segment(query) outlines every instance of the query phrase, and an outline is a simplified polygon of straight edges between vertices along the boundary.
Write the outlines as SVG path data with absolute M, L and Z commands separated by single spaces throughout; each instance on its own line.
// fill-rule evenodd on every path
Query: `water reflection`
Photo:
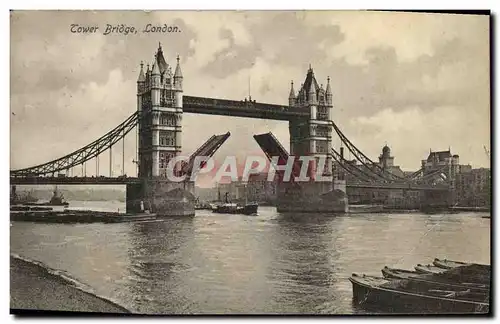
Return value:
M 185 251 L 189 249 L 194 235 L 193 218 L 177 218 L 154 222 L 138 223 L 131 224 L 129 231 L 130 242 L 128 253 L 130 259 L 129 274 L 129 292 L 134 301 L 134 310 L 143 313 L 152 313 L 161 308 L 165 314 L 178 309 L 178 305 L 188 305 L 189 299 L 183 294 L 182 283 L 186 270 L 190 269 L 189 260 L 185 260 Z
M 339 252 L 330 249 L 329 243 L 332 239 L 332 217 L 328 215 L 280 215 L 271 235 L 272 255 L 274 261 L 269 269 L 267 278 L 273 285 L 276 293 L 273 297 L 274 310 L 283 313 L 301 313 L 305 314 L 318 312 L 317 307 L 336 298 L 335 294 L 330 293 L 330 286 L 335 280 L 332 274 L 335 273 L 335 261 Z

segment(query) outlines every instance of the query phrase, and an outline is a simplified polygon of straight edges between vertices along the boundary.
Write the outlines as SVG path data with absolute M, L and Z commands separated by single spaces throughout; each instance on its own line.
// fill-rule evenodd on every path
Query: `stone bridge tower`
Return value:
M 306 156 L 313 158 L 309 163 L 308 176 L 310 180 L 306 182 L 288 183 L 281 183 L 278 192 L 278 212 L 317 212 L 324 213 L 347 212 L 348 204 L 346 192 L 346 184 L 344 180 L 334 180 L 332 162 L 333 156 L 331 151 L 333 126 L 332 120 L 333 98 L 329 77 L 326 88 L 318 84 L 313 70 L 310 65 L 304 82 L 296 94 L 292 83 L 289 95 L 289 108 L 296 110 L 308 111 L 308 117 L 289 120 L 290 144 L 290 155 L 296 158 Z M 317 175 L 323 176 L 323 179 L 318 179 Z
M 194 216 L 194 183 L 169 181 L 167 170 L 168 163 L 174 157 L 181 153 L 182 136 L 183 94 L 183 79 L 178 56 L 175 73 L 165 59 L 160 44 L 150 67 L 148 63 L 145 73 L 142 62 L 137 82 L 137 110 L 139 114 L 138 131 L 138 176 L 141 180 L 140 183 L 127 183 L 127 212 L 132 213 L 148 210 L 160 216 Z M 180 163 L 175 165 L 178 171 L 181 167 Z
M 315 156 L 314 162 L 310 163 L 310 178 L 315 178 L 317 168 L 323 168 L 321 174 L 328 176 L 332 176 L 332 155 L 331 151 L 332 143 L 332 127 L 331 123 L 332 119 L 333 101 L 330 80 L 328 77 L 326 89 L 319 85 L 315 77 L 313 69 L 309 67 L 306 78 L 296 95 L 292 82 L 289 98 L 289 107 L 309 111 L 309 118 L 293 120 L 289 122 L 290 141 L 290 154 L 297 157 L 302 156 Z M 324 165 L 320 165 L 320 158 L 326 159 Z
M 168 162 L 175 156 L 181 154 L 182 124 L 183 78 L 178 57 L 174 74 L 172 69 L 165 59 L 160 44 L 151 66 L 147 65 L 145 74 L 142 62 L 137 84 L 137 109 L 141 117 L 138 130 L 138 156 L 139 170 L 138 174 L 140 178 L 165 178 L 166 176 Z

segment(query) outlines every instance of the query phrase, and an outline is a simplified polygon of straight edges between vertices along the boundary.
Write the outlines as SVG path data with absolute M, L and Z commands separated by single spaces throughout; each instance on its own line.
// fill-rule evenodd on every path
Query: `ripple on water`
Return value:
M 155 223 L 53 225 L 13 222 L 11 228 L 11 251 L 38 261 L 69 274 L 78 281 L 87 283 L 98 294 L 112 299 L 134 311 L 148 313 L 206 314 L 211 313 L 343 313 L 364 312 L 351 306 L 352 290 L 348 277 L 354 272 L 380 274 L 380 269 L 386 265 L 410 268 L 417 263 L 428 263 L 436 256 L 489 264 L 490 248 L 490 222 L 479 215 L 469 214 L 440 215 L 402 214 L 353 215 L 330 217 L 286 216 L 277 214 L 273 208 L 262 207 L 262 215 L 251 217 L 233 215 L 201 214 L 189 219 L 168 219 Z

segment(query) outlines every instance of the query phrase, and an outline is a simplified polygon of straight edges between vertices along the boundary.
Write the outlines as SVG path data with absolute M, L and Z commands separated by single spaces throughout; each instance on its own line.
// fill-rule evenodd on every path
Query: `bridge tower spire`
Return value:
M 177 63 L 174 76 L 174 83 L 176 86 L 176 88 L 180 89 L 182 92 L 182 85 L 183 77 L 180 65 L 180 59 L 178 54 L 177 57 Z
M 333 107 L 333 97 L 331 88 L 330 83 L 330 78 L 328 75 L 327 79 L 326 96 L 326 102 L 327 106 L 332 107 Z
M 291 83 L 291 87 L 289 97 L 289 106 L 291 107 L 295 105 L 296 96 L 295 95 L 294 84 L 292 79 Z

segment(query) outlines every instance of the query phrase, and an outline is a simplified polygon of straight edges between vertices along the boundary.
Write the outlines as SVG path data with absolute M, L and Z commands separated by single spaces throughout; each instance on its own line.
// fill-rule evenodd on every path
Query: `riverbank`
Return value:
M 110 313 L 130 313 L 126 309 L 110 301 L 79 289 L 71 285 L 72 284 L 61 277 L 51 273 L 45 268 L 39 265 L 10 256 L 10 306 L 12 314 L 21 313 L 19 310 L 36 310 L 59 311 L 91 312 Z

